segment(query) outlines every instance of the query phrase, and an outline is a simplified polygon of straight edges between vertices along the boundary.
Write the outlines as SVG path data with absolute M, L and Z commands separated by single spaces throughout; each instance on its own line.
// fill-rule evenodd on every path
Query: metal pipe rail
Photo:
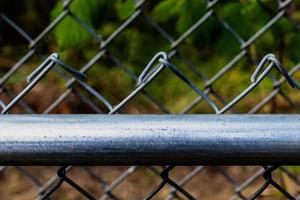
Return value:
M 196 165 L 201 164 L 244 165 L 256 165 L 283 164 L 287 165 L 300 164 L 300 115 L 1 115 L 0 120 L 0 165 L 7 165 L 118 165 Z

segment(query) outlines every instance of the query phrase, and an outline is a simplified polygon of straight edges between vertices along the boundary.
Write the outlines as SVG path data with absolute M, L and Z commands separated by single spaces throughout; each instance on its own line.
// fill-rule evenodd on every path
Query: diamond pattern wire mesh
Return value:
M 299 85 L 292 76 L 296 76 L 300 64 L 290 67 L 288 71 L 275 56 L 266 52 L 258 59 L 249 53 L 253 45 L 281 20 L 287 20 L 298 32 L 300 26 L 290 16 L 290 11 L 294 4 L 293 0 L 277 1 L 278 8 L 276 12 L 263 10 L 271 16 L 267 22 L 249 38 L 243 38 L 218 12 L 217 6 L 221 7 L 223 2 L 216 0 L 206 1 L 207 11 L 181 35 L 169 34 L 162 24 L 157 23 L 148 13 L 149 1 L 136 1 L 135 11 L 112 31 L 104 36 L 96 31 L 72 12 L 71 6 L 73 1 L 64 1 L 62 12 L 39 32 L 35 38 L 31 36 L 4 11 L 1 15 L 1 24 L 5 24 L 10 31 L 18 33 L 29 45 L 23 56 L 3 73 L 0 84 L 2 114 L 11 113 L 67 113 L 77 111 L 81 112 L 86 109 L 94 113 L 110 114 L 123 113 L 172 113 L 177 114 L 200 113 L 235 113 L 298 112 L 300 108 L 297 101 Z M 219 167 L 199 166 L 170 166 L 154 167 L 150 166 L 108 167 L 67 166 L 59 167 L 5 167 L 1 168 L 0 189 L 4 199 L 18 198 L 17 193 L 21 194 L 23 199 L 133 199 L 240 199 L 297 199 L 300 191 L 297 167 L 267 166 L 258 167 L 234 166 Z M 215 19 L 240 45 L 240 49 L 227 64 L 208 76 L 202 70 L 210 66 L 197 67 L 190 52 L 183 52 L 180 46 L 191 45 L 188 41 L 196 31 L 200 31 L 207 21 Z M 83 66 L 70 65 L 49 47 L 45 52 L 49 35 L 53 34 L 53 29 L 66 19 L 72 19 L 93 37 L 95 46 L 91 47 L 95 53 Z M 151 31 L 155 41 L 164 42 L 166 49 L 157 49 L 152 58 L 146 58 L 140 55 L 145 67 L 135 69 L 123 60 L 126 54 L 117 50 L 123 33 L 131 26 L 137 26 L 141 32 Z M 183 96 L 189 96 L 190 103 L 186 105 L 179 103 L 181 94 L 175 100 L 163 99 L 154 93 L 169 92 L 157 90 L 165 87 L 169 84 L 185 85 L 174 92 L 183 92 Z M 240 70 L 245 70 L 250 73 L 246 81 L 252 81 L 247 88 L 242 88 L 228 81 L 228 74 L 238 74 Z M 47 96 L 55 89 L 38 86 L 44 82 L 65 81 L 66 86 L 54 93 L 58 96 Z M 27 77 L 27 84 L 22 79 L 28 71 L 21 71 L 33 61 L 39 60 L 43 63 Z M 257 101 L 251 101 L 251 94 L 255 94 L 255 87 L 267 87 L 269 92 Z M 100 78 L 104 75 L 110 77 L 112 81 L 106 84 L 110 90 L 94 85 L 92 79 Z M 100 71 L 92 71 L 102 62 L 107 66 L 115 66 L 104 73 Z M 132 80 L 129 85 L 119 85 L 117 76 L 125 76 Z M 33 98 L 40 98 L 40 106 L 33 105 L 27 94 Z M 229 85 L 230 92 L 223 91 L 218 82 Z M 68 107 L 75 107 L 72 111 L 61 109 L 62 103 Z M 277 101 L 283 102 L 283 108 L 277 111 Z M 239 63 L 246 69 L 239 69 Z M 258 67 L 250 69 L 251 64 Z M 82 110 L 75 106 L 83 106 Z M 264 85 L 268 80 L 270 85 Z M 289 86 L 295 87 L 292 91 Z

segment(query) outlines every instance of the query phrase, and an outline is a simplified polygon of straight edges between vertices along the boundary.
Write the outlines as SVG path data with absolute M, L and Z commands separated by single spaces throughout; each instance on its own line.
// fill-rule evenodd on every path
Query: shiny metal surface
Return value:
M 42 165 L 73 164 L 90 165 L 97 164 L 106 165 L 111 164 L 138 165 L 149 164 L 189 164 L 193 165 L 200 164 L 266 164 L 281 164 L 284 156 L 284 164 L 299 164 L 300 152 L 300 115 L 294 115 L 171 115 L 49 115 L 1 115 L 0 120 L 0 155 L 1 165 L 25 165 L 29 164 Z

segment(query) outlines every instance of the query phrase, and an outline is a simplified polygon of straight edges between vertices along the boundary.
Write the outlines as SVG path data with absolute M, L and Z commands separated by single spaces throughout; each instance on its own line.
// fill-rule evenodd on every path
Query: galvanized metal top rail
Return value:
M 200 164 L 266 164 L 300 164 L 300 115 L 294 115 L 174 115 L 67 115 L 2 115 L 0 119 L 0 159 L 1 165 L 45 165 L 70 164 L 74 165 L 113 164 L 131 165 L 156 164 L 189 164 L 193 165 Z

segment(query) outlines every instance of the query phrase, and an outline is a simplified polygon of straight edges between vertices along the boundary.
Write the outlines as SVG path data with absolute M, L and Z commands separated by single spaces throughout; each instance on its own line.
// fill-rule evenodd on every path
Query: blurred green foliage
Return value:
M 241 45 L 231 32 L 224 28 L 217 18 L 224 20 L 245 42 L 249 39 L 278 13 L 277 1 L 271 0 L 227 0 L 218 2 L 214 8 L 215 15 L 207 20 L 191 35 L 180 44 L 177 48 L 179 54 L 190 62 L 209 79 L 220 70 L 241 51 Z M 46 36 L 38 46 L 39 52 L 47 55 L 53 52 L 59 52 L 63 60 L 73 66 L 80 68 L 96 55 L 100 50 L 99 41 L 80 24 L 77 20 L 84 22 L 92 31 L 106 39 L 136 11 L 135 0 L 74 0 L 69 7 L 70 11 L 75 17 L 67 16 Z M 218 92 L 227 100 L 232 99 L 250 84 L 250 76 L 254 69 L 253 61 L 258 62 L 266 53 L 275 53 L 288 68 L 300 62 L 300 32 L 293 24 L 300 23 L 300 2 L 295 0 L 292 6 L 287 8 L 287 14 L 292 21 L 282 18 L 269 29 L 252 44 L 248 50 L 249 57 L 244 58 L 227 74 L 214 84 L 214 89 Z M 170 43 L 150 25 L 144 18 L 140 17 L 117 36 L 107 48 L 109 52 L 117 58 L 131 71 L 139 74 L 155 53 L 162 50 L 169 52 L 171 48 Z M 205 0 L 150 0 L 143 5 L 143 12 L 159 25 L 174 39 L 178 38 L 204 15 L 207 11 Z M 37 35 L 50 23 L 66 11 L 61 1 L 49 1 L 27 0 L 21 1 L 11 0 L 12 4 L 0 2 L 0 8 L 6 8 L 3 12 L 10 16 L 33 37 Z M 90 84 L 100 91 L 112 102 L 117 103 L 133 88 L 135 83 L 109 59 L 102 59 L 88 73 Z M 165 72 L 147 87 L 147 91 L 156 96 L 164 104 L 176 112 L 193 100 L 197 96 L 194 92 L 188 89 L 180 80 L 170 73 Z M 1 55 L 18 58 L 28 51 L 27 45 L 15 32 L 8 28 L 0 26 Z M 205 82 L 195 74 L 181 58 L 176 58 L 171 61 L 176 65 L 201 88 L 205 87 Z M 267 80 L 250 94 L 257 95 L 249 100 L 254 101 L 262 98 L 273 87 L 272 82 Z M 206 106 L 199 105 L 194 112 L 207 112 Z M 245 103 L 240 106 L 242 110 L 248 110 L 254 105 Z M 31 68 L 20 75 L 22 76 L 32 70 Z M 32 66 L 36 66 L 37 62 L 32 62 Z M 13 4 L 18 5 L 14 9 Z
M 275 15 L 277 10 L 277 5 L 275 1 L 267 0 L 249 0 L 247 1 L 232 1 L 220 2 L 214 11 L 227 23 L 245 40 L 249 38 L 269 20 L 272 16 L 272 11 Z M 167 30 L 173 28 L 178 35 L 183 33 L 207 12 L 205 1 L 201 0 L 164 0 L 150 2 L 151 6 L 150 16 L 158 23 L 165 25 Z M 112 24 L 126 20 L 135 10 L 135 0 L 129 0 L 122 1 L 118 0 L 89 0 L 85 1 L 79 0 L 73 2 L 70 7 L 71 12 L 80 19 L 97 32 L 101 32 L 100 26 L 107 22 L 101 19 L 117 15 L 108 22 Z M 187 41 L 196 45 L 198 49 L 204 48 L 208 46 L 213 48 L 220 56 L 231 56 L 239 50 L 240 46 L 239 44 L 229 31 L 223 28 L 216 18 L 211 18 L 202 25 Z M 68 17 L 55 28 L 55 37 L 60 49 L 63 50 L 76 46 L 88 41 L 92 36 L 75 21 Z M 285 45 L 290 47 L 286 53 L 294 61 L 299 61 L 300 55 L 293 50 L 299 48 L 299 35 L 286 20 L 281 20 L 271 31 L 271 33 L 261 45 L 265 45 L 269 42 L 278 43 L 284 35 Z M 129 53 L 134 46 L 130 45 L 134 40 L 138 40 L 142 37 L 152 37 L 144 32 L 139 32 L 133 31 L 133 35 L 129 35 L 128 49 Z M 54 19 L 62 12 L 63 8 L 62 3 L 59 1 L 51 13 L 52 19 Z M 299 18 L 299 12 L 293 12 L 294 18 Z M 258 45 L 257 49 L 261 49 Z M 143 36 L 138 35 L 143 33 Z M 130 29 L 136 29 L 135 27 Z
M 241 50 L 241 45 L 233 35 L 223 27 L 216 17 L 211 17 L 200 26 L 178 49 L 183 55 L 188 57 L 201 68 L 200 71 L 210 77 L 216 73 Z M 225 21 L 245 42 L 277 14 L 277 1 L 267 0 L 242 0 L 240 1 L 220 1 L 214 9 L 218 17 Z M 96 32 L 107 38 L 123 22 L 135 12 L 135 0 L 119 0 L 83 1 L 74 1 L 70 8 L 72 13 L 80 18 Z M 149 1 L 144 11 L 169 34 L 176 39 L 200 19 L 208 11 L 204 0 L 163 0 L 161 1 Z M 116 45 L 109 48 L 127 64 L 135 66 L 142 66 L 159 50 L 170 51 L 170 45 L 154 31 L 143 21 L 129 27 L 115 41 Z M 300 61 L 300 54 L 296 51 L 300 48 L 299 32 L 289 21 L 283 18 L 264 34 L 250 47 L 249 52 L 253 58 L 258 60 L 264 55 L 271 52 L 282 58 L 287 65 L 292 65 Z M 61 51 L 81 45 L 92 40 L 92 36 L 77 23 L 68 18 L 55 29 L 55 38 Z M 159 79 L 147 89 L 165 101 L 171 107 L 180 108 L 194 97 L 193 92 L 186 94 L 184 99 L 177 99 L 173 103 L 170 99 L 185 92 L 187 88 L 175 78 L 166 74 L 169 80 Z M 229 99 L 232 98 L 249 85 L 249 61 L 244 60 L 237 69 L 228 73 L 231 81 L 224 84 L 225 79 L 216 83 L 216 88 L 222 88 L 222 95 Z M 194 77 L 197 84 L 203 84 L 183 63 L 174 61 L 183 70 L 188 69 L 184 72 L 190 77 Z M 252 93 L 260 93 L 272 88 L 272 82 L 267 82 Z M 62 5 L 58 3 L 52 13 L 52 20 L 62 12 Z M 291 17 L 297 21 L 298 12 L 289 12 Z M 133 72 L 140 73 L 140 67 L 132 67 Z M 128 85 L 127 81 L 121 81 L 121 85 Z M 235 92 L 230 92 L 232 87 L 235 87 Z M 101 73 L 110 73 L 107 69 Z M 295 2 L 294 5 L 299 6 L 300 3 Z M 156 89 L 161 86 L 161 91 Z M 171 84 L 173 88 L 169 89 Z

